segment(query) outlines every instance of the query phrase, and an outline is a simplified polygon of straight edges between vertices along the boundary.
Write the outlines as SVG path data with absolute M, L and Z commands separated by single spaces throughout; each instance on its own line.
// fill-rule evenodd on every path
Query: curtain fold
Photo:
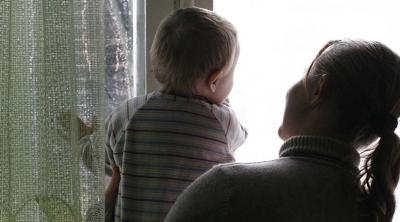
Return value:
M 1 0 L 0 5 L 0 160 L 0 221 L 103 221 L 104 162 L 103 129 L 101 121 L 104 117 L 106 108 L 105 98 L 104 23 L 104 0 Z

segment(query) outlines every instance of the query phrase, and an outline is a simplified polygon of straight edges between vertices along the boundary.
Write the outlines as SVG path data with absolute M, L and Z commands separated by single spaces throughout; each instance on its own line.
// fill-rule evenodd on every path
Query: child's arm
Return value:
M 114 221 L 114 214 L 116 201 L 118 193 L 118 189 L 120 181 L 120 172 L 118 167 L 114 165 L 112 165 L 112 171 L 113 173 L 109 184 L 105 191 L 105 221 L 108 222 Z
M 228 100 L 226 100 L 220 104 L 217 109 L 214 110 L 214 113 L 223 126 L 226 132 L 227 141 L 229 147 L 232 152 L 236 150 L 239 146 L 243 144 L 247 138 L 248 132 L 247 134 L 247 129 L 241 124 L 236 115 L 234 111 L 230 106 Z
M 231 112 L 231 120 L 230 125 L 228 129 L 227 135 L 228 139 L 228 143 L 232 151 L 236 150 L 239 146 L 240 146 L 246 141 L 248 134 L 247 130 L 240 122 L 233 111 L 232 109 Z

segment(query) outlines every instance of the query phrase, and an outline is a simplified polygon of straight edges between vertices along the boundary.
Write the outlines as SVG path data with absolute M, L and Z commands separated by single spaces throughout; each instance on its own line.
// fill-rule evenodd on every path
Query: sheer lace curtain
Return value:
M 102 121 L 107 113 L 120 102 L 133 94 L 134 78 L 129 75 L 133 68 L 132 49 L 134 45 L 132 15 L 133 3 L 129 0 L 1 0 L 0 6 L 0 221 L 102 221 L 104 216 L 104 163 L 103 130 Z

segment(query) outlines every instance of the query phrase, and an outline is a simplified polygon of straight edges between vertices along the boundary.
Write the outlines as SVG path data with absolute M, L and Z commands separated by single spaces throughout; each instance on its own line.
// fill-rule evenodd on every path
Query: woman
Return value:
M 180 197 L 167 216 L 166 221 L 170 222 L 191 221 L 230 221 L 291 221 L 330 221 L 334 222 L 355 221 L 391 222 L 395 208 L 394 190 L 398 182 L 400 158 L 399 138 L 394 132 L 400 112 L 400 57 L 380 42 L 344 40 L 346 41 L 332 41 L 323 47 L 310 66 L 304 78 L 293 86 L 287 93 L 287 102 L 282 124 L 279 130 L 279 135 L 285 142 L 281 148 L 279 159 L 265 162 L 244 164 L 224 164 L 214 168 L 194 182 Z M 360 168 L 360 154 L 362 155 Z

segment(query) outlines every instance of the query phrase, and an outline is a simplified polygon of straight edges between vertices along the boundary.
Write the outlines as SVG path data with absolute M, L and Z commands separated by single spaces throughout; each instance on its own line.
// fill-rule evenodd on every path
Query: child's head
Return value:
M 394 131 L 397 126 L 397 119 L 400 114 L 400 57 L 384 45 L 378 42 L 345 40 L 343 41 L 332 41 L 323 47 L 309 68 L 303 80 L 298 83 L 288 92 L 287 103 L 284 120 L 280 130 L 282 135 L 291 136 L 306 132 L 317 134 L 335 135 L 359 149 L 369 145 L 370 149 L 364 160 L 364 167 L 360 174 L 363 184 L 363 190 L 366 195 L 366 202 L 368 209 L 375 221 L 391 221 L 395 208 L 395 204 L 393 192 L 397 184 L 400 170 L 400 154 L 399 139 Z M 319 115 L 320 118 L 313 118 Z M 378 139 L 377 143 L 372 143 Z
M 156 78 L 163 86 L 164 92 L 172 92 L 190 95 L 194 94 L 204 96 L 214 102 L 220 102 L 226 98 L 230 91 L 233 81 L 233 73 L 238 53 L 238 45 L 236 31 L 232 24 L 211 11 L 199 8 L 187 8 L 178 10 L 173 13 L 164 19 L 159 27 L 152 46 L 151 53 L 151 59 L 152 65 Z

